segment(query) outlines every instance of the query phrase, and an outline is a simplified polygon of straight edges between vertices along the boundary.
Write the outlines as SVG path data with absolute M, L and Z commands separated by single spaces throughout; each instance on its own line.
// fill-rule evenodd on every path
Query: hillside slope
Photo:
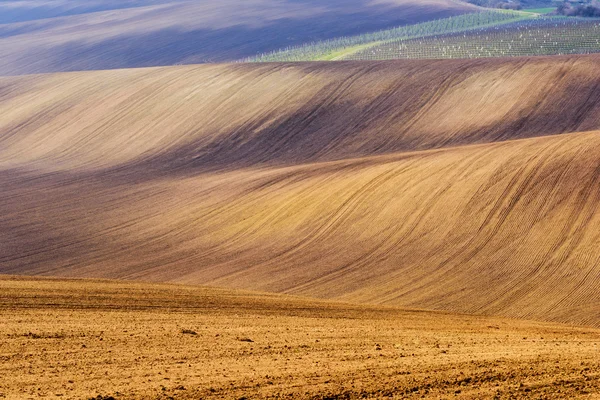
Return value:
M 209 169 L 264 164 L 293 164 L 496 141 L 570 132 L 600 129 L 600 57 L 571 57 L 506 60 L 372 62 L 210 65 L 0 78 L 0 166 L 37 165 L 45 169 L 76 168 L 94 169 L 134 163 L 171 171 L 176 167 Z
M 299 294 L 327 298 L 586 324 L 599 326 L 600 280 L 600 136 L 598 132 L 575 132 L 598 129 L 599 64 L 594 56 L 555 59 L 475 61 L 206 66 L 16 77 L 0 79 L 0 187 L 0 273 L 171 281 Z
M 324 2 L 317 0 L 220 0 L 164 0 L 90 1 L 86 0 L 52 1 L 33 0 L 18 2 L 0 2 L 0 75 L 10 75 L 45 72 L 135 67 L 234 60 L 264 52 L 312 41 L 361 33 L 476 11 L 476 6 L 452 0 L 331 0 Z

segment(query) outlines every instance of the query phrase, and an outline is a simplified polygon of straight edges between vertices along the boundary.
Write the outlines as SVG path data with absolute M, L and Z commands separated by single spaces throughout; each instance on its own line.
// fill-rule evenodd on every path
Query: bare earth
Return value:
M 78 399 L 105 396 L 120 398 L 269 398 L 288 397 L 349 399 L 360 398 L 600 398 L 600 330 L 515 320 L 322 302 L 295 297 L 207 288 L 107 281 L 45 280 L 3 277 L 0 281 L 0 377 L 0 397 L 14 399 L 49 397 Z
M 312 41 L 357 34 L 477 11 L 477 7 L 461 1 L 444 0 L 204 0 L 28 0 L 26 1 L 0 1 L 0 75 L 14 75 L 46 72 L 119 68 L 229 61 Z
M 337 300 L 600 326 L 600 134 L 600 64 L 598 56 L 489 60 L 192 66 L 40 75 L 0 78 L 0 273 L 185 283 L 292 294 Z
M 503 60 L 215 65 L 63 73 L 0 78 L 0 275 L 0 397 L 19 399 L 43 396 L 69 398 L 305 398 L 600 398 L 600 59 L 597 55 Z

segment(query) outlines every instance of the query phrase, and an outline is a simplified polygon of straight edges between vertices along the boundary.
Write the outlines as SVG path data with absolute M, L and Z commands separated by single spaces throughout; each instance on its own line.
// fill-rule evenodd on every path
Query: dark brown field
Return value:
M 447 0 L 225 0 L 218 1 L 204 0 L 28 0 L 26 1 L 0 1 L 0 75 L 14 75 L 45 72 L 104 69 L 230 61 L 307 42 L 358 34 L 476 11 L 476 7 L 459 1 Z
M 0 377 L 0 398 L 18 399 L 39 398 L 88 399 L 99 395 L 125 399 L 271 398 L 346 399 L 371 398 L 452 398 L 465 399 L 498 398 L 595 399 L 600 391 L 600 330 L 522 321 L 324 302 L 284 296 L 206 288 L 99 281 L 33 280 L 2 277 L 0 281 Z

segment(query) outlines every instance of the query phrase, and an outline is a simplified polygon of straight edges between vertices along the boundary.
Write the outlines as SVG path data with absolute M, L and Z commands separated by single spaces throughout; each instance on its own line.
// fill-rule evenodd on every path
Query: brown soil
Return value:
M 118 399 L 276 398 L 287 397 L 325 399 L 383 398 L 565 398 L 599 398 L 600 386 L 600 330 L 494 318 L 322 302 L 293 297 L 218 289 L 103 281 L 45 280 L 3 277 L 0 281 L 0 398 L 19 399 L 44 397 L 78 399 L 114 396 Z
M 322 298 L 544 320 L 600 326 L 600 255 L 597 250 L 600 239 L 600 137 L 597 132 L 580 132 L 600 128 L 599 97 L 600 67 L 597 55 L 553 58 L 464 61 L 242 65 L 220 65 L 44 75 L 0 79 L 0 273 L 127 279 L 202 284 L 313 296 Z

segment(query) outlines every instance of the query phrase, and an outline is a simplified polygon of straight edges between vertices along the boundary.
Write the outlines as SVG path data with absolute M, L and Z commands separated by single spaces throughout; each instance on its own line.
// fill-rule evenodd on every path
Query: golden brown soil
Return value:
M 141 168 L 145 171 L 154 167 L 153 175 L 184 169 L 188 173 L 261 164 L 290 164 L 351 158 L 600 129 L 600 55 L 496 60 L 418 61 L 211 65 L 52 74 L 17 77 L 0 77 L 0 167 L 59 169 Z
M 270 398 L 281 397 L 347 399 L 360 398 L 587 398 L 600 398 L 600 330 L 494 318 L 322 302 L 295 297 L 207 288 L 107 281 L 45 280 L 3 277 L 0 281 L 0 398 L 16 399 L 48 397 L 81 399 L 102 396 L 145 399 L 152 398 Z
M 312 296 L 321 298 L 600 326 L 600 135 L 594 129 L 600 128 L 600 65 L 598 56 L 530 59 L 317 64 L 219 65 L 43 75 L 0 79 L 0 273 L 34 275 L 128 279 L 199 284 Z

